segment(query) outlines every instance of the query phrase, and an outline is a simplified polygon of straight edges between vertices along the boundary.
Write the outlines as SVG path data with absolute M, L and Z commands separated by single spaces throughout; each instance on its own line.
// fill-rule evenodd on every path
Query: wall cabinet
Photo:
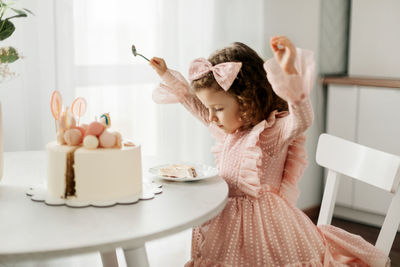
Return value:
M 326 131 L 331 134 L 377 149 L 393 154 L 400 155 L 400 88 L 386 88 L 352 85 L 345 85 L 329 84 L 327 98 L 327 118 Z M 352 181 L 347 177 L 343 177 L 340 183 L 338 195 L 338 205 L 334 212 L 336 216 L 374 225 L 380 225 L 383 220 L 383 216 L 388 208 L 391 197 L 390 193 L 372 187 L 361 182 Z

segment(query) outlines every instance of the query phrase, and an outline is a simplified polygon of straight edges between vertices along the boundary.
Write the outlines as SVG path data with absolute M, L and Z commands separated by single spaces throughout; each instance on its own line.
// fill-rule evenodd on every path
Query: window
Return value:
M 121 132 L 122 136 L 142 144 L 143 154 L 155 154 L 156 145 L 155 136 L 157 131 L 156 116 L 156 106 L 151 99 L 152 90 L 158 80 L 146 61 L 142 58 L 133 56 L 130 46 L 134 43 L 140 53 L 147 55 L 154 55 L 156 35 L 156 0 L 143 1 L 121 0 L 117 1 L 95 0 L 88 0 L 84 1 L 74 0 L 72 8 L 72 16 L 66 19 L 72 21 L 72 28 L 69 32 L 72 40 L 64 40 L 70 44 L 72 50 L 68 52 L 74 59 L 70 61 L 73 80 L 72 85 L 74 89 L 73 97 L 82 96 L 88 101 L 88 109 L 82 121 L 90 122 L 103 113 L 109 112 L 111 117 L 112 129 Z M 62 22 L 65 28 L 65 20 Z M 63 51 L 58 51 L 59 55 Z

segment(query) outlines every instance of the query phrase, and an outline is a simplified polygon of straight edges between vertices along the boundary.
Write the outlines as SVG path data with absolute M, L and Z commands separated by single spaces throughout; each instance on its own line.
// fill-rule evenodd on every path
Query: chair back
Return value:
M 390 192 L 393 196 L 391 203 L 387 212 L 375 246 L 382 250 L 388 255 L 392 246 L 400 221 L 400 194 L 398 189 L 400 181 L 400 157 L 396 155 L 391 154 L 364 146 L 329 134 L 321 134 L 319 138 L 316 155 L 316 160 L 319 165 L 326 168 L 328 172 L 320 211 L 318 219 L 318 225 L 331 223 L 334 208 L 340 179 L 340 175 L 344 175 Z

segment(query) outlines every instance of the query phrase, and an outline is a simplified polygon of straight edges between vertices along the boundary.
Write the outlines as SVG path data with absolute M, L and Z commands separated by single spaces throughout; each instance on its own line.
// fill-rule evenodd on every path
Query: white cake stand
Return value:
M 47 188 L 45 184 L 37 184 L 30 187 L 26 193 L 34 201 L 42 202 L 45 204 L 53 206 L 60 206 L 64 205 L 70 207 L 77 208 L 93 206 L 96 207 L 110 207 L 114 206 L 118 204 L 134 204 L 142 200 L 149 200 L 154 198 L 156 194 L 160 194 L 162 191 L 162 185 L 158 183 L 147 181 L 143 183 L 142 192 L 141 194 L 133 195 L 112 200 L 108 201 L 102 200 L 85 201 L 77 200 L 74 198 L 67 198 L 67 199 L 59 197 L 60 198 L 50 197 L 47 193 Z

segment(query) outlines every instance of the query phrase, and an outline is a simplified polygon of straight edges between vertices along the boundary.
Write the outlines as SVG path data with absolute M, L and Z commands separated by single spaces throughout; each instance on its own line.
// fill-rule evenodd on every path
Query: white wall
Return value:
M 370 76 L 396 78 L 400 78 L 400 55 L 399 51 L 400 47 L 400 1 L 396 0 L 383 0 L 379 1 L 373 0 L 353 0 L 351 8 L 350 42 L 349 61 L 349 75 L 354 76 Z
M 265 26 L 266 34 L 265 38 L 269 38 L 274 35 L 286 35 L 294 42 L 297 47 L 309 49 L 315 52 L 316 62 L 318 62 L 320 7 L 320 0 L 304 1 L 284 0 L 280 1 L 268 0 L 265 3 Z M 322 95 L 320 86 L 315 86 L 311 95 L 311 99 L 314 107 L 315 119 L 313 126 L 307 132 L 307 141 L 306 146 L 309 164 L 302 178 L 299 183 L 301 194 L 297 203 L 297 206 L 302 209 L 312 207 L 320 204 L 321 196 L 322 173 L 321 168 L 316 165 L 315 160 L 315 155 L 317 140 L 323 128 L 323 122 L 324 120 Z M 268 47 L 264 53 L 269 57 L 273 56 Z

